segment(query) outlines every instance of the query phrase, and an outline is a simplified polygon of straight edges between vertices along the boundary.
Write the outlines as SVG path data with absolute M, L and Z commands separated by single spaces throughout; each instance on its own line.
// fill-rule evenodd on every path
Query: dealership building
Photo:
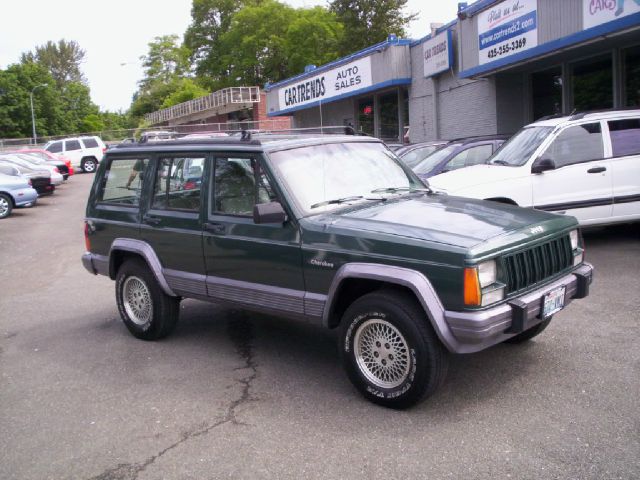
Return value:
M 444 25 L 432 25 L 432 32 L 422 39 L 413 41 L 390 36 L 386 41 L 320 67 L 310 66 L 298 76 L 265 86 L 267 116 L 290 116 L 294 127 L 352 125 L 359 131 L 391 141 L 400 141 L 407 131 L 412 142 L 469 136 L 513 133 L 521 127 L 543 116 L 578 111 L 640 106 L 640 0 L 480 0 L 469 5 L 461 3 L 456 20 Z

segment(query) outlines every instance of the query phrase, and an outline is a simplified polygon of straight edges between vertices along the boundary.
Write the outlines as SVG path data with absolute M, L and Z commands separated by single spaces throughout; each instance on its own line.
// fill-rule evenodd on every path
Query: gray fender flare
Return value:
M 169 286 L 164 276 L 161 263 L 152 247 L 147 243 L 140 240 L 125 238 L 116 238 L 112 243 L 109 254 L 109 274 L 112 279 L 115 275 L 113 261 L 114 257 L 113 253 L 117 251 L 124 251 L 138 254 L 143 257 L 165 294 L 173 297 L 177 296 Z
M 374 280 L 402 286 L 408 288 L 413 292 L 423 308 L 427 317 L 439 338 L 449 351 L 458 351 L 459 343 L 452 334 L 445 319 L 445 309 L 429 280 L 421 272 L 401 267 L 387 265 L 363 263 L 347 263 L 340 267 L 333 280 L 327 298 L 326 305 L 324 309 L 322 323 L 327 328 L 329 324 L 329 318 L 341 283 L 347 278 L 358 278 Z

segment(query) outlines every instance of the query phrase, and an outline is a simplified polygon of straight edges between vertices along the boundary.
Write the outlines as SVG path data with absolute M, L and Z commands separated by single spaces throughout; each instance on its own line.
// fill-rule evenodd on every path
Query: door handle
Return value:
M 601 167 L 594 167 L 587 170 L 587 173 L 600 173 L 606 171 L 606 167 Z
M 216 233 L 221 234 L 225 232 L 225 225 L 221 223 L 209 222 L 208 222 L 204 224 L 204 229 L 212 233 Z
M 145 215 L 143 219 L 145 222 L 146 223 L 152 225 L 157 225 L 161 222 L 161 218 L 153 216 L 147 215 Z

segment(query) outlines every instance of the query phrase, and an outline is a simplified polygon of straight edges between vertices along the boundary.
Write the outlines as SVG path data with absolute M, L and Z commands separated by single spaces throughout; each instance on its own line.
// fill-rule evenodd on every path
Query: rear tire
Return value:
M 0 219 L 4 219 L 11 215 L 13 207 L 13 202 L 12 198 L 8 195 L 0 192 Z
M 341 322 L 340 348 L 344 367 L 351 381 L 364 397 L 373 402 L 390 408 L 403 409 L 416 404 L 435 392 L 445 379 L 448 365 L 448 354 L 434 332 L 424 311 L 411 295 L 391 290 L 380 290 L 363 296 L 355 301 L 346 311 Z
M 158 340 L 170 334 L 175 328 L 179 314 L 179 299 L 165 294 L 147 265 L 141 259 L 131 259 L 124 262 L 117 273 L 115 287 L 116 299 L 120 315 L 126 327 L 135 337 L 145 340 Z
M 544 331 L 551 321 L 552 317 L 549 318 L 523 332 L 512 337 L 504 341 L 504 343 L 515 344 L 519 344 L 527 341 L 535 337 Z
M 81 167 L 84 173 L 93 173 L 96 171 L 97 165 L 97 161 L 95 158 L 91 157 L 92 158 L 87 158 L 82 160 L 81 165 Z

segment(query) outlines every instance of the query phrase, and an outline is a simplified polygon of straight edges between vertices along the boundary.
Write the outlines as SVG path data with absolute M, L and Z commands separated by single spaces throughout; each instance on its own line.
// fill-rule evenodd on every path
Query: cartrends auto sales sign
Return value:
M 479 65 L 499 60 L 535 47 L 538 43 L 537 24 L 537 0 L 509 0 L 500 3 L 480 13 L 477 18 L 479 38 Z

